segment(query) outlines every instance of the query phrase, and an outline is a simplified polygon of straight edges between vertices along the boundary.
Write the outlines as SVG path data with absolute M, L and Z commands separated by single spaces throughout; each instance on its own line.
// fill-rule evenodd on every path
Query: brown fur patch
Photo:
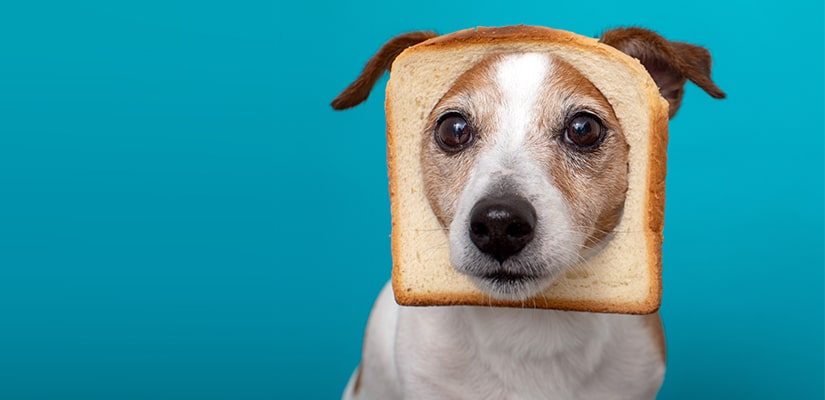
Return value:
M 602 93 L 576 69 L 561 60 L 554 60 L 554 72 L 545 80 L 546 95 L 540 97 L 540 116 L 553 116 L 549 120 L 535 121 L 543 127 L 538 134 L 549 131 L 560 137 L 553 151 L 544 153 L 542 157 L 549 173 L 569 204 L 576 229 L 586 234 L 585 248 L 594 247 L 610 233 L 619 222 L 627 188 L 627 167 L 629 147 L 621 130 L 619 122 L 610 104 Z M 603 142 L 593 151 L 580 151 L 564 143 L 563 135 L 569 118 L 583 110 L 600 118 L 606 132 Z
M 342 110 L 353 107 L 361 103 L 367 99 L 374 85 L 385 71 L 389 71 L 393 61 L 403 51 L 409 47 L 429 39 L 437 36 L 437 33 L 425 31 L 423 32 L 411 32 L 396 36 L 385 43 L 371 59 L 367 63 L 359 76 L 332 101 L 331 105 L 334 110 Z
M 446 228 L 454 216 L 461 191 L 468 181 L 478 153 L 493 132 L 488 129 L 492 124 L 501 91 L 496 87 L 493 67 L 501 56 L 490 56 L 475 65 L 461 76 L 435 106 L 428 118 L 427 127 L 422 137 L 422 151 L 421 155 L 424 178 L 425 193 L 440 223 Z M 433 137 L 438 118 L 449 112 L 458 112 L 465 116 L 474 131 L 474 144 L 460 153 L 445 155 L 435 142 Z
M 666 362 L 666 344 L 663 326 L 659 311 L 654 313 L 642 316 L 644 324 L 649 330 L 652 339 L 660 354 L 662 362 Z
M 352 394 L 356 396 L 359 392 L 361 387 L 361 379 L 363 367 L 359 365 L 358 370 L 357 368 L 355 380 L 353 385 Z
M 711 57 L 709 51 L 702 47 L 682 42 L 671 42 L 654 32 L 646 29 L 636 27 L 615 29 L 604 32 L 600 38 L 601 42 L 612 46 L 631 56 L 640 60 L 659 87 L 661 95 L 669 102 L 669 117 L 674 117 L 682 101 L 684 83 L 688 80 L 693 82 L 714 98 L 726 98 L 725 93 L 710 79 L 711 69 Z

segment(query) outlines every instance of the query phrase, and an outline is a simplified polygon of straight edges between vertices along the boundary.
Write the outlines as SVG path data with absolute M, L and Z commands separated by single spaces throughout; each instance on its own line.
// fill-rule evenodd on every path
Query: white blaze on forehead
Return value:
M 539 113 L 548 92 L 545 83 L 557 70 L 552 59 L 547 54 L 527 53 L 503 56 L 491 66 L 497 97 L 469 105 L 470 110 L 483 109 L 485 117 L 484 135 L 490 140 L 478 143 L 483 146 L 480 150 L 456 205 L 455 216 L 449 227 L 450 255 L 451 263 L 458 271 L 477 278 L 476 283 L 486 293 L 512 300 L 522 300 L 545 288 L 568 266 L 575 262 L 578 251 L 584 242 L 584 236 L 571 228 L 571 214 L 565 198 L 540 160 L 541 151 L 531 151 L 527 136 L 537 133 L 535 124 L 541 120 Z M 516 194 L 529 201 L 537 213 L 537 222 L 534 239 L 505 265 L 486 257 L 470 239 L 469 232 L 472 209 L 482 198 Z M 499 270 L 509 268 L 513 271 L 539 273 L 542 278 L 514 292 L 512 287 L 478 278 L 479 274 Z
M 503 96 L 502 101 L 502 107 L 499 111 L 498 121 L 497 143 L 505 149 L 512 151 L 521 145 L 529 129 L 529 124 L 533 119 L 536 104 L 542 84 L 545 80 L 550 68 L 549 58 L 545 54 L 531 53 L 505 56 L 496 66 L 496 82 Z

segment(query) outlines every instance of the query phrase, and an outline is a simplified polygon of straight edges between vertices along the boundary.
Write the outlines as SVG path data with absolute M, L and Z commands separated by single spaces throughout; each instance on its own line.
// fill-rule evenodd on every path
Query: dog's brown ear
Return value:
M 367 63 L 360 75 L 332 101 L 331 105 L 334 110 L 344 110 L 355 106 L 366 100 L 375 84 L 384 72 L 390 70 L 392 63 L 399 54 L 407 48 L 424 41 L 430 38 L 438 36 L 435 32 L 423 31 L 419 32 L 412 32 L 400 35 L 391 39 L 381 47 L 378 51 Z
M 683 88 L 686 80 L 690 80 L 705 91 L 711 96 L 718 99 L 725 98 L 725 93 L 713 83 L 710 77 L 711 71 L 711 57 L 709 51 L 702 47 L 682 42 L 671 42 L 654 32 L 646 29 L 633 27 L 615 29 L 604 32 L 600 38 L 600 42 L 610 45 L 627 54 L 640 60 L 659 87 L 661 95 L 669 102 L 669 115 L 672 119 L 680 107 L 683 94 Z

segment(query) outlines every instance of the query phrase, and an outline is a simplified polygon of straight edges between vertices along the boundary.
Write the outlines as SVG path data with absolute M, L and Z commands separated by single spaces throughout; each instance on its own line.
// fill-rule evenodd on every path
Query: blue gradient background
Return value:
M 0 265 L 0 399 L 336 399 L 359 358 L 362 332 L 373 299 L 390 274 L 390 220 L 386 177 L 382 82 L 369 101 L 353 111 L 334 113 L 327 103 L 356 76 L 367 59 L 390 36 L 411 30 L 434 29 L 444 33 L 476 25 L 537 24 L 593 35 L 614 26 L 637 25 L 652 28 L 668 37 L 708 46 L 715 59 L 713 78 L 730 95 L 726 101 L 714 101 L 694 86 L 688 87 L 683 109 L 671 125 L 666 219 L 664 316 L 669 342 L 669 368 L 660 399 L 823 399 L 823 6 L 821 1 L 768 3 L 700 1 L 688 5 L 651 3 L 628 6 L 611 1 L 569 2 L 368 2 L 290 3 L 245 1 L 221 3 L 188 1 L 58 2 L 24 1 L 0 5 Z

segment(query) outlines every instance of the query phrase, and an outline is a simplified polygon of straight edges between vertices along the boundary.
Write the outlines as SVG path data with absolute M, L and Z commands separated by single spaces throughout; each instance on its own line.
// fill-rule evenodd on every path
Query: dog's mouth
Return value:
M 512 272 L 501 269 L 493 272 L 483 273 L 472 273 L 467 275 L 477 288 L 494 298 L 513 301 L 522 301 L 535 295 L 546 287 L 548 283 L 548 276 L 534 273 L 526 273 Z
M 508 285 L 524 283 L 525 282 L 538 280 L 540 277 L 536 275 L 509 272 L 505 271 L 496 271 L 496 272 L 485 274 L 480 277 L 496 285 Z

